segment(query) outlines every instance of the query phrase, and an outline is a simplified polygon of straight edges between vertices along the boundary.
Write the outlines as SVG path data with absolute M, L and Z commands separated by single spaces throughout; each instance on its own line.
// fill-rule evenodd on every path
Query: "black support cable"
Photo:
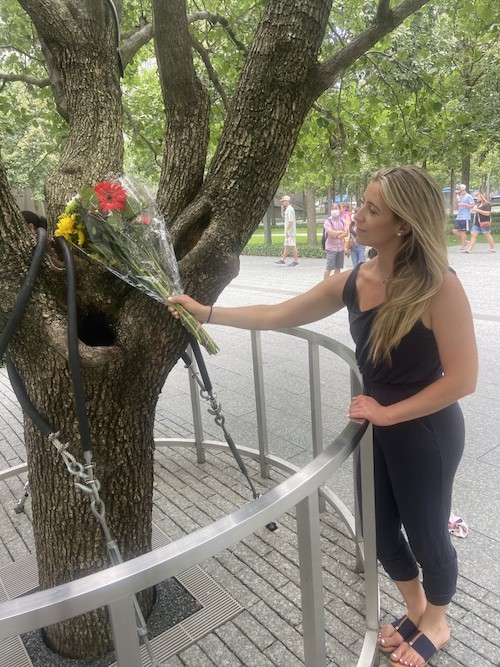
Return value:
M 47 439 L 55 430 L 46 419 L 39 414 L 28 396 L 25 386 L 14 365 L 9 355 L 7 355 L 7 369 L 12 388 L 19 402 L 24 413 L 26 413 L 41 432 Z
M 227 444 L 241 471 L 247 480 L 253 495 L 254 499 L 258 497 L 255 487 L 249 475 L 248 470 L 243 459 L 240 454 L 230 434 L 225 426 L 225 419 L 220 413 L 220 404 L 217 412 L 210 410 L 215 416 L 215 423 L 220 426 L 224 434 Z M 198 367 L 206 391 L 209 397 L 213 399 L 213 388 L 199 344 L 192 334 L 188 333 L 190 344 L 197 362 Z M 184 351 L 182 358 L 189 368 L 192 362 L 188 354 Z M 188 363 L 184 360 L 188 358 Z
M 215 422 L 222 430 L 229 448 L 241 471 L 248 483 L 254 499 L 258 498 L 259 496 L 251 479 L 244 461 L 236 446 L 232 437 L 225 426 L 225 419 L 220 412 L 220 404 L 216 401 L 218 407 L 214 410 L 210 409 L 209 412 L 215 416 Z M 198 368 L 200 372 L 205 390 L 210 398 L 215 401 L 212 386 L 201 350 L 197 341 L 192 334 L 188 333 L 190 344 L 197 362 Z M 191 368 L 192 364 L 192 360 L 187 352 L 183 352 L 181 356 L 187 368 Z M 275 522 L 270 522 L 265 527 L 272 532 L 276 530 L 277 526 Z
M 46 248 L 47 233 L 44 228 L 39 227 L 37 230 L 37 244 L 34 250 L 30 266 L 13 309 L 3 330 L 0 337 L 0 357 L 4 354 L 11 339 L 18 327 L 27 307 L 33 291 L 36 280 Z
M 68 355 L 75 399 L 76 412 L 83 452 L 87 459 L 91 457 L 91 440 L 79 359 L 76 295 L 76 275 L 73 257 L 65 240 L 60 236 L 57 241 L 62 252 L 67 276 L 67 303 Z M 46 230 L 40 226 L 37 230 L 37 243 L 27 275 L 6 325 L 0 337 L 0 357 L 4 353 L 23 316 L 31 297 L 45 251 L 47 236 Z M 46 419 L 40 415 L 29 398 L 23 382 L 9 355 L 7 355 L 7 369 L 13 390 L 23 410 L 46 437 L 54 433 L 54 429 Z M 222 429 L 229 447 L 241 471 L 248 481 L 254 498 L 258 496 L 245 464 L 231 436 L 224 425 L 225 419 L 220 413 L 220 405 L 217 401 L 219 407 L 213 412 L 216 422 Z M 215 401 L 212 384 L 198 343 L 192 334 L 188 333 L 189 340 L 200 372 L 205 390 L 210 398 Z M 181 356 L 188 369 L 192 364 L 192 359 L 185 351 Z M 276 530 L 276 524 L 272 522 L 266 526 L 270 530 Z
M 199 345 L 194 335 L 188 332 L 188 336 L 190 343 L 192 349 L 197 362 L 200 373 L 206 390 L 210 396 L 213 392 L 213 388 Z
M 70 370 L 72 379 L 76 411 L 82 449 L 84 453 L 90 454 L 91 448 L 90 432 L 82 381 L 79 357 L 76 296 L 76 274 L 73 256 L 64 238 L 58 236 L 57 241 L 62 252 L 67 276 L 67 311 L 68 353 Z
M 112 14 L 115 31 L 116 49 L 118 65 L 120 76 L 122 79 L 124 76 L 124 71 L 123 62 L 119 48 L 120 38 L 120 27 L 118 14 L 113 0 L 106 0 Z
M 70 369 L 74 388 L 76 411 L 83 452 L 90 454 L 91 449 L 89 428 L 79 362 L 76 299 L 76 277 L 73 257 L 64 239 L 57 238 L 63 254 L 67 275 L 68 325 L 68 352 Z M 37 242 L 27 274 L 13 309 L 0 337 L 0 357 L 4 354 L 12 337 L 17 329 L 29 303 L 45 252 L 47 237 L 47 231 L 40 226 L 37 230 Z M 54 432 L 53 427 L 39 414 L 29 398 L 24 385 L 9 355 L 7 355 L 7 370 L 15 393 L 23 409 L 27 413 L 43 434 L 47 436 Z

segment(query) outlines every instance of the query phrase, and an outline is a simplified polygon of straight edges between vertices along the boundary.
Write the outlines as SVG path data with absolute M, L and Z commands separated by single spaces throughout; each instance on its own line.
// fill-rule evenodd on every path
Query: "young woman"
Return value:
M 378 558 L 404 597 L 405 616 L 379 629 L 379 647 L 390 656 L 390 664 L 421 667 L 449 640 L 450 632 L 445 615 L 456 588 L 457 561 L 448 530 L 453 479 L 464 447 L 464 422 L 456 400 L 474 391 L 477 377 L 477 353 L 470 305 L 457 277 L 448 267 L 445 234 L 446 217 L 440 188 L 423 169 L 410 166 L 377 171 L 367 187 L 361 209 L 355 213 L 358 242 L 376 248 L 378 254 L 371 261 L 330 277 L 304 294 L 279 304 L 229 308 L 204 306 L 185 295 L 170 298 L 171 303 L 182 303 L 198 320 L 248 329 L 270 329 L 303 325 L 325 317 L 347 306 L 358 363 L 365 382 L 364 394 L 353 398 L 348 412 L 352 419 L 367 419 L 373 424 L 374 442 Z M 418 564 L 424 578 L 420 584 Z
M 474 215 L 475 213 L 474 224 L 471 231 L 471 239 L 469 247 L 464 251 L 467 253 L 471 253 L 477 240 L 479 234 L 482 233 L 487 239 L 489 246 L 489 252 L 495 252 L 495 243 L 491 233 L 491 204 L 485 194 L 480 191 L 477 196 L 477 206 L 471 211 Z

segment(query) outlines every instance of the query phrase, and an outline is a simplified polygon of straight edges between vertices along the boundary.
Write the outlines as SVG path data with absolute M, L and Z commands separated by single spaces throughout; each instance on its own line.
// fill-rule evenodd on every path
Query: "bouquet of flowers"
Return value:
M 126 177 L 111 181 L 104 181 L 92 187 L 82 187 L 75 198 L 68 203 L 63 214 L 59 218 L 55 235 L 64 237 L 88 256 L 101 263 L 111 272 L 129 284 L 164 304 L 169 296 L 182 293 L 176 258 L 162 217 L 156 209 L 154 201 L 146 188 Z M 181 322 L 212 355 L 218 351 L 217 345 L 190 313 L 180 305 L 174 305 L 180 314 Z

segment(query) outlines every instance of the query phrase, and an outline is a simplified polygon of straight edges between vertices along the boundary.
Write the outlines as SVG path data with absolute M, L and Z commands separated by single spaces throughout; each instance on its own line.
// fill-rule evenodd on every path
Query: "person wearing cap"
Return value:
M 281 198 L 282 212 L 284 216 L 285 232 L 285 236 L 283 253 L 281 258 L 274 263 L 280 266 L 286 266 L 285 261 L 291 247 L 293 255 L 293 261 L 287 266 L 291 267 L 295 267 L 299 265 L 298 260 L 298 255 L 296 241 L 296 217 L 294 208 L 291 204 L 289 195 L 286 195 Z
M 457 216 L 456 217 L 453 228 L 453 233 L 461 242 L 460 251 L 465 252 L 469 244 L 467 240 L 467 232 L 469 232 L 471 217 L 471 212 L 475 205 L 473 197 L 467 192 L 467 188 L 465 184 L 460 184 L 456 191 L 458 208 Z

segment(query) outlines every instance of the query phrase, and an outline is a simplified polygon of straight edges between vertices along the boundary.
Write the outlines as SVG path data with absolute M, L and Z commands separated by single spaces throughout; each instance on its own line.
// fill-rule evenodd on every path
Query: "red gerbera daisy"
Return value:
M 127 194 L 125 189 L 120 185 L 109 181 L 105 181 L 93 186 L 99 200 L 99 209 L 104 212 L 109 212 L 115 210 L 123 211 L 125 208 Z

